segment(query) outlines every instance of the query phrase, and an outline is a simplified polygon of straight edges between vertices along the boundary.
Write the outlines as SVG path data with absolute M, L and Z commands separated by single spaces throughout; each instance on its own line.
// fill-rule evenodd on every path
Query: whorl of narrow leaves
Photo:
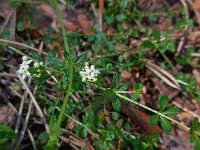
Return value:
M 160 109 L 159 113 L 161 113 L 168 116 L 176 116 L 180 111 L 180 109 L 174 106 L 168 107 L 167 107 L 169 103 L 169 100 L 167 96 L 165 95 L 164 95 L 160 97 L 160 99 L 159 103 Z M 152 115 L 149 120 L 149 122 L 153 125 L 159 124 L 158 123 L 159 120 L 161 124 L 161 125 L 164 130 L 164 131 L 169 132 L 173 131 L 172 130 L 172 126 L 170 121 L 163 117 L 158 114 L 154 114 L 156 115 Z
M 137 101 L 138 99 L 139 98 L 143 95 L 141 94 L 143 86 L 140 82 L 139 84 L 135 83 L 133 85 L 134 92 L 131 98 L 133 101 Z
M 106 98 L 111 100 L 113 108 L 116 112 L 119 112 L 121 108 L 121 102 L 120 101 L 111 89 L 106 89 L 108 90 L 103 91 L 103 96 Z
M 55 50 L 50 50 L 52 51 L 49 51 L 47 59 L 48 60 L 48 64 L 53 66 L 56 67 L 63 67 L 64 65 L 64 63 L 58 58 Z

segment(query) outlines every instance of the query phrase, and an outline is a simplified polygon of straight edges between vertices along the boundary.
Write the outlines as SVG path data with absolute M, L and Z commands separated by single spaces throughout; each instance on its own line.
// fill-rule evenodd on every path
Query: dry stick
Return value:
M 15 132 L 17 135 L 18 131 L 21 121 L 22 114 L 24 103 L 27 98 L 28 93 L 27 90 L 24 92 L 24 94 L 21 100 L 20 107 L 18 113 L 18 117 L 15 129 Z M 29 78 L 28 82 L 29 86 L 31 82 L 31 78 Z
M 10 34 L 11 32 L 9 39 L 14 40 L 15 38 L 16 22 L 16 9 L 13 9 L 13 13 L 11 17 L 10 24 Z
M 38 50 L 38 49 L 25 44 L 13 41 L 6 40 L 4 39 L 0 39 L 0 42 L 5 43 L 12 44 L 24 47 L 25 48 L 33 50 L 42 54 L 46 56 L 48 55 L 46 52 Z
M 93 12 L 95 17 L 98 17 L 98 14 L 95 7 L 95 3 L 91 3 L 91 8 Z
M 16 72 L 18 77 L 25 88 L 30 96 L 39 114 L 42 119 L 43 122 L 47 133 L 49 133 L 49 127 L 46 120 L 44 115 L 42 111 L 35 98 L 29 88 L 26 83 L 22 78 L 20 74 L 17 73 L 19 72 Z
M 99 30 L 102 31 L 103 31 L 103 18 L 104 4 L 104 0 L 99 0 L 99 28 L 100 26 Z
M 19 147 L 24 137 L 25 132 L 26 130 L 30 115 L 32 107 L 32 101 L 30 101 L 30 102 L 27 114 L 25 119 L 21 133 L 18 141 L 16 145 L 15 150 L 17 150 Z
M 0 30 L 0 37 L 2 35 L 3 31 L 8 23 L 13 13 L 13 11 L 11 10 L 6 18 L 6 19 L 3 24 Z
M 34 138 L 30 130 L 27 128 L 27 130 L 30 140 L 32 144 L 33 150 L 37 150 L 37 149 Z
M 34 150 L 38 149 L 36 148 L 36 144 L 32 134 L 29 128 L 27 128 L 28 133 L 31 143 L 33 147 L 33 150 Z M 14 107 L 12 103 L 7 100 L 7 101 L 4 102 L 6 103 L 14 110 L 17 115 L 18 115 L 18 112 L 16 108 Z M 21 121 L 24 122 L 23 117 Z
M 4 73 L 0 73 L 0 76 L 5 77 L 13 77 L 14 78 L 18 76 L 15 74 L 8 73 L 6 72 L 2 72 Z
M 167 77 L 177 85 L 177 87 L 181 87 L 180 86 L 177 80 L 169 73 L 163 69 L 149 61 L 148 59 L 145 59 L 145 61 L 147 64 L 148 65 L 149 65 L 157 70 L 163 74 Z
M 177 103 L 178 102 L 173 101 L 172 103 L 177 107 L 190 114 L 194 117 L 198 118 L 198 120 L 200 120 L 200 116 L 193 112 L 194 111 L 189 110 L 186 108 Z
M 200 53 L 191 53 L 191 56 L 194 57 L 200 57 Z
M 178 86 L 174 84 L 160 73 L 160 72 L 156 70 L 147 64 L 145 66 L 154 73 L 166 83 L 172 87 L 178 89 L 180 88 L 178 87 L 176 87 Z
M 175 53 L 176 56 L 179 55 L 180 52 L 183 47 L 185 40 L 185 36 L 182 36 L 179 43 L 176 54 Z M 184 0 L 180 0 L 186 11 L 186 17 L 185 15 L 186 19 L 189 19 L 189 12 L 187 2 Z M 184 29 L 187 30 L 188 30 L 188 25 L 186 25 Z
M 16 145 L 15 150 L 17 150 L 19 147 L 24 137 L 25 132 L 27 128 L 27 126 L 29 119 L 32 107 L 32 102 L 31 100 L 29 106 L 25 121 L 24 122 L 21 132 L 18 142 Z M 35 88 L 34 93 L 35 93 L 37 88 Z M 29 80 L 31 83 L 31 78 Z M 26 93 L 27 95 L 27 90 Z M 29 84 L 30 86 L 30 83 Z

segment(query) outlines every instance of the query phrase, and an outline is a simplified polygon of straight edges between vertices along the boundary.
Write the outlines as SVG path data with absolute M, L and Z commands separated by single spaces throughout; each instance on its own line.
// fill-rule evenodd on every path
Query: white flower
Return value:
M 93 65 L 91 65 L 90 69 L 93 70 L 95 70 L 95 66 Z
M 93 82 L 97 81 L 97 77 L 100 72 L 97 70 L 96 70 L 94 65 L 91 65 L 89 68 L 89 63 L 87 62 L 86 61 L 85 66 L 80 72 L 81 73 L 79 73 L 82 78 L 82 82 L 85 82 L 90 81 L 88 82 Z
M 27 56 L 23 56 L 22 59 L 23 61 L 27 61 L 28 59 L 28 57 Z
M 34 65 L 35 68 L 37 68 L 41 65 L 40 64 L 39 62 L 35 62 Z
M 21 65 L 20 63 L 20 69 L 19 67 L 18 73 L 21 74 L 23 79 L 27 78 L 26 77 L 26 76 L 30 76 L 31 75 L 29 71 L 28 72 L 29 66 L 29 65 L 32 61 L 33 60 L 28 60 L 28 57 L 27 56 L 23 56 L 22 59 L 23 61 Z
M 45 65 L 44 64 L 41 60 L 40 65 L 41 66 Z

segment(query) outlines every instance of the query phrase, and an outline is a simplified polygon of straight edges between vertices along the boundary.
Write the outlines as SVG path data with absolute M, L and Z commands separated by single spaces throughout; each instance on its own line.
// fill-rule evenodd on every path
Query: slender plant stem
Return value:
M 64 24 L 63 24 L 61 12 L 58 6 L 58 4 L 56 0 L 53 0 L 53 7 L 55 8 L 57 16 L 58 16 L 58 21 L 59 19 L 62 35 L 64 42 L 65 52 L 68 53 L 69 57 L 69 60 L 70 74 L 68 87 L 65 98 L 64 99 L 63 106 L 62 104 L 61 110 L 59 114 L 58 120 L 56 124 L 55 129 L 53 132 L 52 137 L 58 137 L 58 133 L 61 126 L 61 125 L 63 118 L 64 114 L 69 98 L 71 90 L 73 78 L 74 64 L 71 58 L 70 57 L 70 52 L 68 44 L 68 41 L 66 35 Z M 57 143 L 53 143 L 55 144 Z M 52 145 L 54 146 L 56 145 Z
M 183 124 L 182 124 L 179 122 L 161 113 L 153 109 L 142 104 L 137 102 L 138 101 L 134 101 L 125 96 L 122 95 L 117 93 L 116 91 L 116 95 L 121 98 L 129 102 L 134 104 L 147 110 L 159 115 L 160 116 L 164 118 L 173 122 L 178 125 L 185 130 L 188 131 L 190 130 L 190 128 Z
M 61 12 L 58 6 L 57 0 L 54 0 L 53 6 L 55 7 L 56 13 L 58 17 L 60 25 L 63 38 L 64 42 L 65 49 L 66 51 L 69 55 L 70 57 L 70 52 L 68 44 L 68 42 L 65 29 L 64 24 L 62 20 L 62 17 Z
M 69 83 L 66 95 L 62 106 L 61 109 L 58 119 L 55 129 L 53 134 L 56 136 L 58 135 L 58 132 L 60 128 L 64 114 L 66 108 L 69 98 L 71 90 L 73 77 L 73 66 L 74 68 L 73 64 L 71 65 L 70 76 Z

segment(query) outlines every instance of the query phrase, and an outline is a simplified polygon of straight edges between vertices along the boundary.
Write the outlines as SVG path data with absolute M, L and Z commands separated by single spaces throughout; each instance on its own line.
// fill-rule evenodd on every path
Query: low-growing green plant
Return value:
M 166 62 L 162 66 L 169 68 L 173 68 L 173 64 L 166 55 L 166 53 L 175 53 L 176 47 L 175 39 L 169 39 L 170 33 L 166 31 L 162 32 L 156 29 L 150 31 L 146 31 L 145 26 L 141 32 L 138 27 L 132 30 L 127 29 L 123 30 L 123 21 L 138 23 L 144 18 L 145 14 L 135 7 L 135 1 L 117 1 L 121 5 L 115 5 L 115 1 L 109 1 L 108 6 L 112 8 L 105 11 L 105 19 L 108 24 L 113 24 L 117 23 L 118 34 L 110 35 L 103 32 L 99 32 L 97 28 L 92 28 L 94 34 L 81 36 L 79 33 L 66 34 L 65 28 L 62 19 L 61 12 L 59 9 L 57 1 L 53 0 L 52 5 L 56 12 L 61 28 L 62 38 L 64 41 L 64 46 L 60 45 L 64 50 L 64 59 L 59 58 L 55 48 L 49 51 L 45 59 L 37 52 L 30 51 L 28 55 L 20 52 L 15 48 L 8 47 L 13 51 L 23 55 L 21 63 L 18 72 L 24 80 L 31 75 L 36 86 L 37 84 L 37 89 L 35 96 L 40 106 L 46 106 L 47 110 L 47 119 L 49 128 L 49 132 L 44 132 L 40 134 L 36 142 L 41 143 L 40 148 L 50 150 L 58 149 L 61 145 L 61 137 L 65 135 L 64 128 L 69 128 L 65 125 L 70 121 L 77 123 L 72 130 L 80 138 L 91 139 L 93 145 L 97 150 L 114 149 L 154 149 L 159 148 L 160 136 L 154 133 L 150 136 L 138 135 L 133 135 L 131 125 L 121 114 L 122 107 L 123 103 L 131 103 L 153 113 L 148 122 L 153 125 L 160 125 L 165 132 L 172 132 L 172 124 L 176 124 L 190 133 L 190 141 L 195 143 L 195 149 L 200 148 L 200 122 L 196 119 L 193 120 L 191 129 L 190 128 L 170 117 L 175 116 L 182 110 L 174 106 L 169 106 L 170 99 L 165 95 L 162 95 L 159 100 L 159 111 L 142 104 L 138 100 L 142 95 L 142 91 L 143 87 L 142 83 L 134 83 L 132 86 L 133 91 L 129 91 L 129 83 L 125 83 L 121 84 L 119 72 L 126 70 L 130 70 L 134 66 L 144 67 L 145 63 L 143 59 L 147 57 L 149 53 L 158 52 Z M 127 44 L 129 42 L 126 36 L 133 38 L 139 38 L 139 34 L 146 34 L 150 38 L 142 41 L 138 46 L 140 53 L 133 53 L 125 51 L 131 49 L 124 47 L 120 50 L 116 52 L 116 44 L 119 43 Z M 196 97 L 200 97 L 195 81 L 191 78 L 186 78 L 183 73 L 178 72 L 176 78 L 180 80 L 182 89 Z M 11 129 L 5 126 L 0 126 L 0 145 L 7 145 L 12 140 L 16 140 L 17 137 Z M 25 19 L 29 20 L 27 25 L 32 26 L 30 18 L 26 18 L 17 20 L 17 30 L 21 31 L 25 30 Z M 52 88 L 56 96 L 53 98 L 48 97 L 46 90 L 46 81 L 51 81 Z M 181 23 L 177 23 L 177 29 L 183 30 L 186 25 L 192 25 L 191 20 L 186 20 Z M 59 36 L 52 37 L 48 36 L 44 42 L 49 43 L 53 39 L 60 40 Z M 150 14 L 150 21 L 157 21 L 153 9 Z M 175 60 L 183 64 L 189 62 L 178 56 Z M 73 99 L 73 94 L 79 94 L 78 98 Z M 77 53 L 77 47 L 85 50 Z M 127 93 L 132 93 L 130 99 Z M 36 41 L 30 41 L 32 45 Z M 107 77 L 111 84 L 107 83 Z M 144 53 L 140 51 L 147 49 Z M 51 33 L 50 29 L 46 34 Z M 128 57 L 123 57 L 126 53 Z M 71 5 L 72 1 L 67 4 Z M 106 121 L 109 116 L 110 120 Z M 90 44 L 83 44 L 85 42 Z

